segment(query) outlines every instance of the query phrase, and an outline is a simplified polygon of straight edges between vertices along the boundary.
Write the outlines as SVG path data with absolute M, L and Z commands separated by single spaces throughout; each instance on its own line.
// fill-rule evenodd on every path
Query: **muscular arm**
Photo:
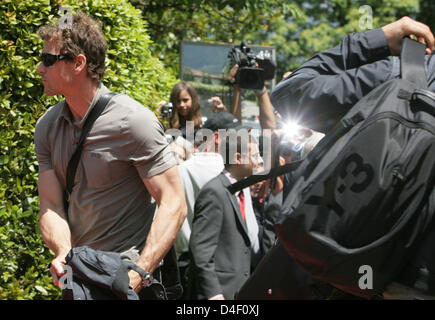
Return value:
M 53 277 L 55 285 L 58 285 L 58 278 L 64 274 L 63 265 L 65 262 L 65 257 L 71 248 L 71 235 L 64 211 L 64 200 L 63 190 L 53 169 L 39 173 L 38 188 L 40 203 L 40 228 L 44 241 L 47 245 L 55 254 L 55 259 L 52 261 L 50 271 Z
M 151 226 L 148 236 L 146 240 L 146 244 L 137 263 L 143 269 L 151 273 L 153 272 L 169 250 L 174 241 L 179 230 L 187 214 L 187 209 L 184 194 L 178 172 L 177 168 L 174 166 L 164 172 L 149 178 L 144 178 L 143 181 L 146 187 L 158 204 L 158 209 Z M 130 272 L 130 285 L 138 291 L 141 287 L 141 280 L 138 274 L 134 272 Z

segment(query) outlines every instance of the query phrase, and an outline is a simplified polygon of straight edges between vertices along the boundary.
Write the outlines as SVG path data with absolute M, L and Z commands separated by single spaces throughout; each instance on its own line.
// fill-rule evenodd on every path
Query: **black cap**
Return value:
M 232 115 L 231 113 L 227 112 L 218 112 L 210 116 L 204 124 L 202 128 L 209 129 L 213 131 L 217 131 L 220 129 L 234 129 L 238 130 L 239 129 L 244 128 L 237 118 Z

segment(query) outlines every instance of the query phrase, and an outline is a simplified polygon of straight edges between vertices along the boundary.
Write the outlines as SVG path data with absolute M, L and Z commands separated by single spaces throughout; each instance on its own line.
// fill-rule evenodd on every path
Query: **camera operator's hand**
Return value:
M 220 98 L 216 96 L 215 96 L 211 98 L 210 99 L 212 104 L 211 107 L 213 112 L 215 113 L 220 112 L 227 111 L 227 110 L 226 106 L 225 106 Z
M 163 106 L 167 103 L 167 102 L 163 100 L 159 102 L 158 105 L 157 111 L 159 115 L 161 114 Z
M 239 68 L 238 64 L 235 64 L 230 70 L 228 76 L 228 78 L 227 78 L 231 83 L 235 84 L 236 82 L 236 75 L 238 71 L 238 67 Z
M 409 36 L 414 35 L 420 43 L 426 43 L 427 47 L 426 50 L 426 54 L 431 54 L 434 49 L 435 41 L 434 36 L 428 26 L 424 24 L 405 16 L 398 20 L 383 27 L 382 28 L 388 43 L 390 50 L 391 55 L 396 56 L 400 55 L 402 40 L 405 36 Z

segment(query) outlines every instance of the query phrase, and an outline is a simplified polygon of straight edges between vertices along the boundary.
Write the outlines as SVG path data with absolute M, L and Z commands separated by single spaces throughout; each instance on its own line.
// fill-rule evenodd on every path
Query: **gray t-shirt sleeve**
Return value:
M 35 128 L 34 139 L 35 151 L 39 167 L 39 172 L 47 171 L 53 168 L 51 160 L 51 156 L 47 134 L 48 130 L 48 126 L 49 124 L 47 120 L 47 116 L 45 115 L 38 120 Z
M 158 120 L 156 116 L 149 110 L 141 106 L 138 112 L 131 113 L 128 119 L 129 127 L 129 136 L 134 146 L 130 155 L 129 158 L 137 169 L 141 178 L 148 178 L 161 173 L 176 165 L 177 163 L 172 153 L 169 145 L 165 137 L 163 125 Z

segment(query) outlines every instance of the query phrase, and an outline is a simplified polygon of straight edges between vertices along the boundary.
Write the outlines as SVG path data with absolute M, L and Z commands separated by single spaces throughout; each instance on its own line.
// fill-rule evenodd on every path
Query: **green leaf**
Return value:
M 36 290 L 40 292 L 40 293 L 44 295 L 48 295 L 48 291 L 42 287 L 38 285 L 36 285 L 35 288 Z
M 153 44 L 150 40 L 147 28 L 140 11 L 136 9 L 126 0 L 35 0 L 31 1 L 13 0 L 2 0 L 0 7 L 0 193 L 0 300 L 9 299 L 60 299 L 61 290 L 53 285 L 47 266 L 53 258 L 53 254 L 44 243 L 39 228 L 39 202 L 37 190 L 38 166 L 33 141 L 36 122 L 46 111 L 48 107 L 62 100 L 62 96 L 49 97 L 45 95 L 40 75 L 36 71 L 39 61 L 38 56 L 44 42 L 38 37 L 38 28 L 44 25 L 58 22 L 58 10 L 60 4 L 72 7 L 73 13 L 80 10 L 102 20 L 108 42 L 107 70 L 104 82 L 111 90 L 125 92 L 143 104 L 152 108 L 169 93 L 176 79 L 171 70 L 165 70 L 163 63 L 151 53 Z

